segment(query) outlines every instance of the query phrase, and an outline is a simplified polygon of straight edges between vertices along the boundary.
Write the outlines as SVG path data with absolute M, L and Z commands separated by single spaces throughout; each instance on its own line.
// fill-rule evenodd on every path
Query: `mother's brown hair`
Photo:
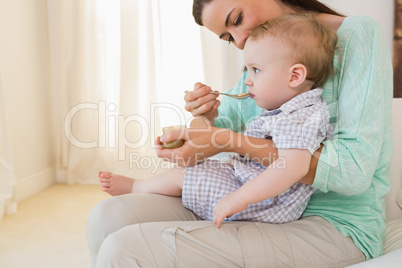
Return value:
M 311 12 L 324 13 L 342 16 L 344 15 L 340 14 L 324 4 L 316 0 L 279 0 L 284 4 L 295 10 L 302 12 Z M 195 22 L 199 25 L 203 26 L 202 17 L 202 13 L 204 6 L 215 0 L 193 0 L 193 15 Z

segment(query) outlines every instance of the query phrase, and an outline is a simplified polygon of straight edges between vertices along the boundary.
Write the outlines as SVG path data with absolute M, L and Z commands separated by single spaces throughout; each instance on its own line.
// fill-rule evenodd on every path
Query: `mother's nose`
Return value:
M 243 50 L 246 42 L 250 34 L 248 32 L 240 31 L 235 31 L 231 33 L 234 40 L 233 43 L 236 47 L 242 50 Z

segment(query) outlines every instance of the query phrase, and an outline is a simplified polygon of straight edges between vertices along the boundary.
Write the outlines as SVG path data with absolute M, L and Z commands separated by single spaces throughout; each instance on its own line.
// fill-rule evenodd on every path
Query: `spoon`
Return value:
M 217 92 L 212 91 L 208 93 L 210 94 L 223 95 L 239 100 L 244 99 L 250 96 L 250 94 L 248 93 L 232 94 L 230 94 L 218 92 Z M 187 90 L 185 91 L 183 92 L 186 93 L 191 92 Z

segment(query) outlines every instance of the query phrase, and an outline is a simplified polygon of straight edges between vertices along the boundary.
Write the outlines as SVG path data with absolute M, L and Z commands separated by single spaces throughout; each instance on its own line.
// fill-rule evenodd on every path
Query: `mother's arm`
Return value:
M 276 148 L 273 144 L 272 140 L 257 138 L 243 135 L 230 130 L 210 126 L 205 124 L 193 123 L 191 127 L 185 131 L 172 131 L 156 139 L 156 145 L 160 145 L 161 141 L 166 142 L 177 139 L 184 139 L 185 143 L 182 147 L 175 149 L 164 149 L 160 146 L 157 146 L 157 153 L 158 157 L 166 159 L 168 161 L 176 163 L 182 166 L 191 166 L 209 157 L 221 152 L 231 152 L 238 153 L 242 155 L 246 155 L 251 159 L 265 166 L 269 165 L 277 159 L 278 152 Z M 305 177 L 299 182 L 311 185 L 314 180 L 318 159 L 321 149 L 321 147 L 312 158 L 309 171 Z

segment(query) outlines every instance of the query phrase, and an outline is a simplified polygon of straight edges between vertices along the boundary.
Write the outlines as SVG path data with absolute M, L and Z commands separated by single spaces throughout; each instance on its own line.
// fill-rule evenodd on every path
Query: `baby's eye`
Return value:
M 229 44 L 234 41 L 234 38 L 230 35 L 227 40 Z
M 253 72 L 255 73 L 259 73 L 260 70 L 257 68 L 253 67 Z

